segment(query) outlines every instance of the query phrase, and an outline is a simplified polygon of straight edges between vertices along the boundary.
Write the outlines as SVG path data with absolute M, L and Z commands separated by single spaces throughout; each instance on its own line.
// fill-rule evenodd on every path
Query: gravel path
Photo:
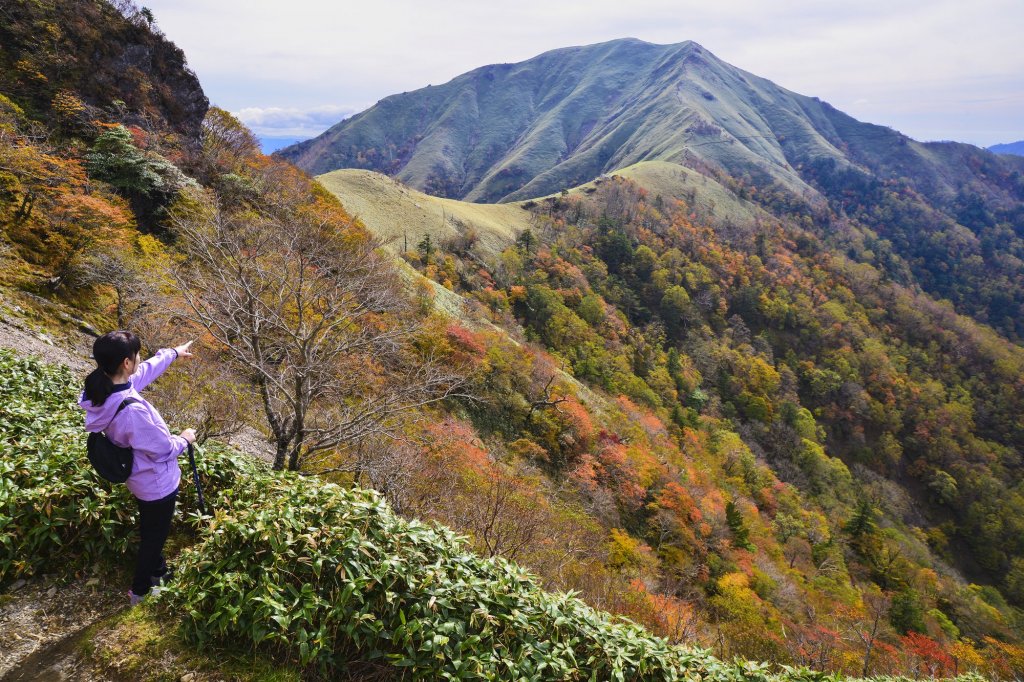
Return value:
M 65 365 L 83 376 L 95 366 L 91 356 L 94 337 L 82 330 L 67 332 L 59 338 L 33 328 L 20 307 L 8 299 L 0 291 L 0 348 L 11 348 L 23 355 L 38 355 L 46 362 Z M 73 319 L 65 313 L 63 317 L 68 320 Z

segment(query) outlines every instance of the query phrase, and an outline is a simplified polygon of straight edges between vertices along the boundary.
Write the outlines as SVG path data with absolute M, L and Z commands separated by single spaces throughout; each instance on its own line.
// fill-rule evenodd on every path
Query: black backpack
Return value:
M 90 432 L 87 441 L 87 450 L 89 459 L 93 467 L 100 476 L 113 483 L 124 483 L 131 475 L 133 464 L 133 450 L 129 447 L 124 448 L 114 445 L 102 432 Z M 117 416 L 126 406 L 140 401 L 134 398 L 129 397 L 122 402 L 108 424 L 107 429 Z

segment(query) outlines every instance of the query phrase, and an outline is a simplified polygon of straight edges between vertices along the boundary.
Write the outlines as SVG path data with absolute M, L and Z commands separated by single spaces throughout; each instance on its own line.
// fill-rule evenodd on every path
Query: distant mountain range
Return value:
M 990 151 L 997 154 L 1024 156 L 1024 140 L 1015 142 L 995 145 L 986 148 Z
M 307 138 L 293 137 L 281 137 L 259 136 L 258 138 L 262 152 L 268 155 L 283 148 L 293 145 L 302 141 Z

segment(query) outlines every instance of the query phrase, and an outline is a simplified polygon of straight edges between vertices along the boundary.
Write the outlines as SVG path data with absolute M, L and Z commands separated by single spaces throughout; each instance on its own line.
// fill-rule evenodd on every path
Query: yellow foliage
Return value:
M 634 576 L 639 576 L 657 570 L 658 561 L 650 547 L 639 540 L 631 536 L 625 531 L 614 527 L 610 533 L 611 537 L 608 543 L 608 556 L 607 565 L 618 572 Z
M 749 589 L 750 585 L 748 575 L 741 572 L 733 572 L 722 576 L 718 581 L 718 586 L 720 590 L 725 591 L 739 589 Z
M 984 665 L 984 660 L 981 654 L 970 639 L 965 639 L 954 643 L 949 648 L 949 652 L 956 662 L 957 672 L 959 674 L 978 671 Z

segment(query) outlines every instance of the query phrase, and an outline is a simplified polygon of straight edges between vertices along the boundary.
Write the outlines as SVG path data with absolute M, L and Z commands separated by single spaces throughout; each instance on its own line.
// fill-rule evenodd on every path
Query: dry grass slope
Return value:
M 410 188 L 382 174 L 366 170 L 342 169 L 319 176 L 318 181 L 339 198 L 350 213 L 356 216 L 375 234 L 388 242 L 388 247 L 399 253 L 405 248 L 405 240 L 413 250 L 425 234 L 430 234 L 434 241 L 456 236 L 468 228 L 474 228 L 479 236 L 479 248 L 483 254 L 498 254 L 513 241 L 520 232 L 531 225 L 532 215 L 518 204 L 476 204 L 431 196 Z
M 453 237 L 473 228 L 479 236 L 479 252 L 485 256 L 495 255 L 512 243 L 518 234 L 532 225 L 532 214 L 519 203 L 483 204 L 436 197 L 422 193 L 380 173 L 357 169 L 342 169 L 319 176 L 318 181 L 339 198 L 349 211 L 360 219 L 372 233 L 384 239 L 390 249 L 399 254 L 406 247 L 413 250 L 426 233 L 435 241 Z M 693 208 L 706 222 L 730 221 L 737 224 L 748 225 L 768 216 L 761 208 L 738 197 L 716 181 L 693 170 L 674 163 L 659 161 L 644 161 L 616 171 L 612 174 L 630 179 L 648 190 L 652 196 L 662 196 L 666 199 L 692 197 Z M 590 192 L 599 179 L 569 190 L 573 194 Z
M 757 205 L 739 198 L 731 191 L 713 179 L 691 169 L 674 163 L 662 161 L 643 161 L 609 174 L 626 178 L 646 189 L 652 197 L 660 195 L 667 201 L 671 198 L 693 197 L 692 208 L 703 220 L 712 224 L 726 220 L 745 225 L 753 223 L 758 217 L 768 219 L 768 214 Z M 585 191 L 594 186 L 596 182 L 589 182 L 571 191 L 576 192 Z

